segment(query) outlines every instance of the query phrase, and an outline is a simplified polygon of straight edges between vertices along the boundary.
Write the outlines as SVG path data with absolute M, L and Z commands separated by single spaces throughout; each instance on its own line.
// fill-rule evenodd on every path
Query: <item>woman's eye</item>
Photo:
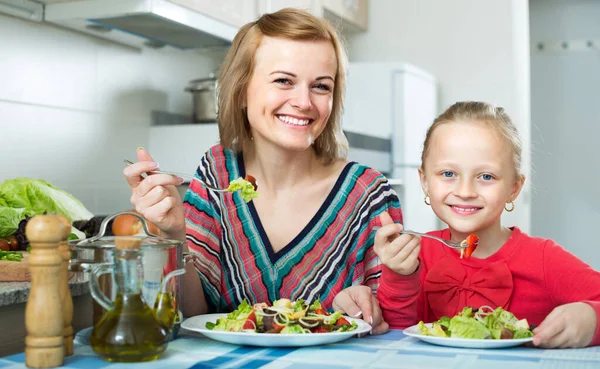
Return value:
M 283 84 L 290 85 L 292 83 L 290 79 L 286 78 L 279 78 L 274 81 L 274 82 L 279 84 Z
M 314 86 L 316 88 L 323 91 L 331 91 L 331 90 L 330 86 L 329 86 L 325 84 L 318 84 Z
M 482 177 L 481 178 L 485 181 L 489 181 L 493 179 L 493 176 L 489 174 L 484 174 L 480 176 Z
M 450 171 L 444 171 L 446 172 L 442 172 L 442 176 L 443 176 L 447 178 L 452 178 L 454 175 L 454 173 Z

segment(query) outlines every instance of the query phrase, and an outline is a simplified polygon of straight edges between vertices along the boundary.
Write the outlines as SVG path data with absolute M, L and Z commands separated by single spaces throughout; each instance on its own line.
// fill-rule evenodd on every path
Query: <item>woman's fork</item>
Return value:
M 191 181 L 194 180 L 198 182 L 208 189 L 215 192 L 228 192 L 228 189 L 223 189 L 208 185 L 205 182 L 194 176 L 186 174 L 174 172 L 161 170 L 152 170 L 147 174 L 165 174 L 182 177 L 183 179 L 187 179 Z M 131 165 L 134 163 L 126 159 L 124 161 L 127 166 Z
M 409 234 L 417 236 L 425 237 L 437 240 L 438 241 L 443 243 L 449 247 L 456 249 L 463 249 L 468 247 L 468 243 L 466 239 L 460 242 L 455 242 L 447 240 L 434 236 L 428 234 L 410 231 L 403 231 L 399 233 L 402 234 Z M 377 230 L 382 227 L 376 226 L 372 230 Z

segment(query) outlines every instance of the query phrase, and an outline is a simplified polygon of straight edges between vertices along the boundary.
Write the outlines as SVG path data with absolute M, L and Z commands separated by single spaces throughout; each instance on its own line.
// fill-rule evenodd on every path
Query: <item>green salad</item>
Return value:
M 255 198 L 259 196 L 257 190 L 256 179 L 249 175 L 244 178 L 240 177 L 231 181 L 227 189 L 225 189 L 229 192 L 233 192 L 240 191 L 240 194 L 245 201 L 248 202 Z
M 532 337 L 533 333 L 526 319 L 519 320 L 510 312 L 505 310 L 501 307 L 496 308 L 495 310 L 488 306 L 484 306 L 480 308 L 465 307 L 460 313 L 451 318 L 444 316 L 440 320 L 433 322 L 431 327 L 426 326 L 423 321 L 419 322 L 418 327 L 422 335 L 455 338 L 482 339 L 519 339 Z
M 330 313 L 323 309 L 319 299 L 309 305 L 302 299 L 294 301 L 287 299 L 281 299 L 274 301 L 273 305 L 262 303 L 251 305 L 244 299 L 237 309 L 230 313 L 226 317 L 218 318 L 216 322 L 206 322 L 206 329 L 235 332 L 290 334 L 304 334 L 355 331 L 359 327 L 355 321 L 350 322 L 339 312 Z

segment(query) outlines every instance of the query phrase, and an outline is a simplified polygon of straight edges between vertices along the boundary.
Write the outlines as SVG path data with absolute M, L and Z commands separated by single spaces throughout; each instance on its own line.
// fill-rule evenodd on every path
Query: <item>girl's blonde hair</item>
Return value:
M 432 135 L 436 128 L 442 124 L 460 121 L 476 121 L 485 124 L 489 127 L 494 129 L 502 135 L 511 146 L 513 154 L 513 161 L 515 172 L 517 176 L 521 175 L 522 142 L 516 127 L 504 109 L 485 102 L 467 101 L 465 102 L 457 102 L 451 106 L 434 120 L 427 132 L 424 144 L 421 160 L 423 170 L 425 166 L 425 160 L 429 152 L 429 148 Z
M 251 145 L 252 139 L 245 105 L 247 88 L 254 70 L 255 56 L 264 36 L 282 38 L 298 41 L 329 41 L 333 45 L 337 61 L 337 65 L 331 115 L 322 133 L 314 142 L 314 151 L 326 163 L 330 163 L 339 158 L 346 157 L 348 149 L 348 142 L 341 129 L 341 121 L 343 109 L 343 102 L 346 85 L 347 58 L 340 39 L 335 30 L 327 21 L 318 18 L 303 10 L 285 8 L 274 13 L 264 14 L 256 21 L 248 23 L 241 28 L 235 37 L 223 63 L 219 77 L 218 110 L 218 122 L 221 145 L 225 148 L 241 151 L 247 150 Z

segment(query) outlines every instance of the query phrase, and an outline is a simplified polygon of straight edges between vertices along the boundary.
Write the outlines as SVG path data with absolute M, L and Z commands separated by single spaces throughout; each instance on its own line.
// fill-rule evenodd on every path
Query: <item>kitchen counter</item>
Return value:
M 29 295 L 31 282 L 0 282 L 0 326 L 5 334 L 0 335 L 0 356 L 10 355 L 24 350 L 25 327 L 25 311 L 26 305 Z M 80 273 L 75 273 L 69 282 L 70 291 L 73 298 L 73 316 L 72 325 L 75 333 L 84 328 L 92 325 L 93 309 L 92 298 L 89 291 L 89 283 L 86 276 Z
M 0 282 L 0 307 L 24 303 L 28 300 L 31 283 L 29 282 Z M 89 294 L 89 281 L 81 279 L 76 279 L 69 282 L 70 291 L 73 297 Z

